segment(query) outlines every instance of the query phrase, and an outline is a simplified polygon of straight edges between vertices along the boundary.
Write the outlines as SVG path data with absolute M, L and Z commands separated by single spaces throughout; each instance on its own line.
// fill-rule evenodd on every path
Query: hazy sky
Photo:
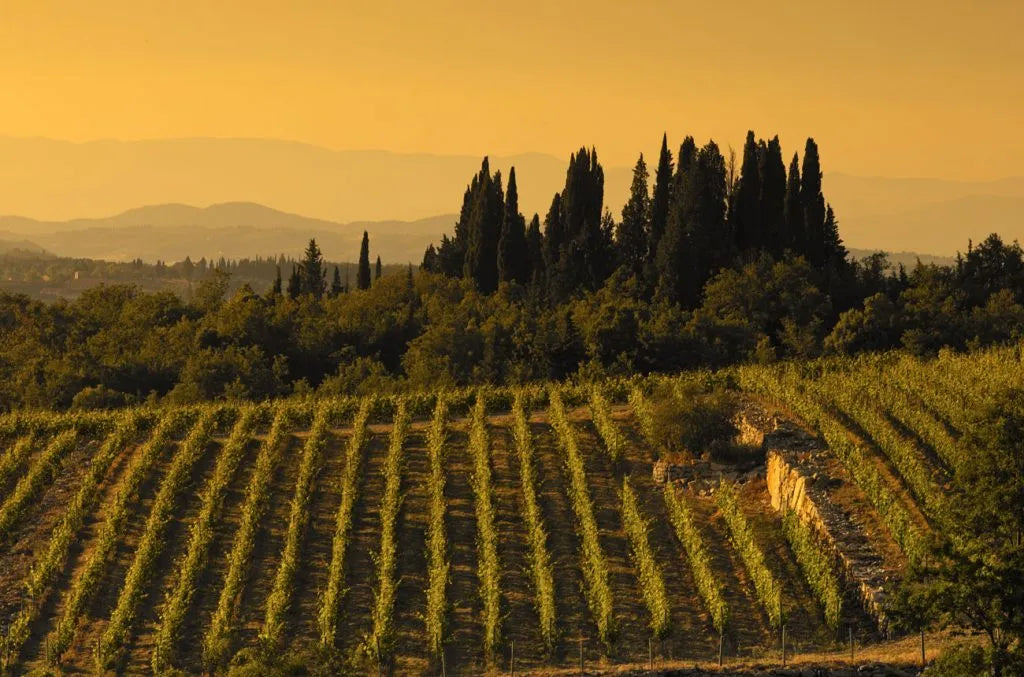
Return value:
M 811 134 L 819 141 L 826 170 L 864 174 L 980 179 L 1019 174 L 1024 154 L 1024 13 L 1018 0 L 887 2 L 881 0 L 790 2 L 625 1 L 621 0 L 484 2 L 353 0 L 0 0 L 0 134 L 81 140 L 209 136 L 295 139 L 338 149 L 376 148 L 404 152 L 503 154 L 534 151 L 565 155 L 581 144 L 595 144 L 607 164 L 630 165 L 639 151 L 653 153 L 664 129 L 676 146 L 684 133 L 738 147 L 748 127 L 767 137 L 778 132 L 789 155 Z

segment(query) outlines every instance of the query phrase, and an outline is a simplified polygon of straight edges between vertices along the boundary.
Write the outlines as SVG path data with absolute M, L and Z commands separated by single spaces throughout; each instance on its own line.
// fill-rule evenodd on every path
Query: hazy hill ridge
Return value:
M 299 228 L 320 231 L 340 222 L 425 221 L 424 215 L 455 213 L 469 179 L 480 168 L 480 155 L 405 154 L 374 150 L 337 151 L 302 143 L 278 140 L 191 138 L 141 141 L 94 141 L 81 144 L 47 139 L 0 137 L 0 214 L 19 214 L 47 222 L 43 227 L 27 219 L 4 219 L 0 229 L 37 241 L 36 233 L 126 226 L 176 227 L 181 226 L 279 228 L 296 214 L 308 214 Z M 949 256 L 996 230 L 1007 240 L 1024 239 L 1024 177 L 972 182 L 919 178 L 862 177 L 828 172 L 823 183 L 825 197 L 835 208 L 846 243 L 852 247 L 929 252 Z M 507 177 L 510 166 L 516 166 L 521 209 L 526 216 L 546 212 L 553 194 L 563 186 L 568 157 L 529 153 L 489 159 Z M 631 167 L 605 167 L 605 202 L 617 219 L 628 192 Z M 143 258 L 173 259 L 173 251 L 153 256 L 139 250 Z M 825 166 L 830 166 L 827 141 L 821 146 Z M 443 229 L 436 228 L 423 243 L 439 238 Z M 201 213 L 186 205 L 215 205 Z M 409 259 L 410 252 L 395 251 L 399 260 Z M 241 254 L 251 256 L 264 251 L 247 249 Z M 272 210 L 246 203 L 274 205 Z
M 441 215 L 410 221 L 367 221 L 340 223 L 293 214 L 252 203 L 224 203 L 202 208 L 179 204 L 156 205 L 133 209 L 107 218 L 44 221 L 12 216 L 0 217 L 0 240 L 30 239 L 38 246 L 61 256 L 126 262 L 140 257 L 145 261 L 178 261 L 186 258 L 236 258 L 285 255 L 299 258 L 309 238 L 315 238 L 330 258 L 356 260 L 363 230 L 370 232 L 372 254 L 389 263 L 419 262 L 428 243 L 439 239 L 441 234 L 452 230 L 456 215 Z

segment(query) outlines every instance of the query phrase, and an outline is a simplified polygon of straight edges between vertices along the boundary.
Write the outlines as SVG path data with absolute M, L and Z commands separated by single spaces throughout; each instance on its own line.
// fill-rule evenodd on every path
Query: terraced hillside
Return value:
M 1022 381 L 1019 352 L 1010 349 L 924 362 L 897 356 L 611 382 L 597 386 L 481 390 L 344 400 L 303 400 L 75 415 L 12 413 L 0 420 L 0 655 L 7 672 L 56 667 L 65 672 L 219 672 L 258 653 L 303 655 L 341 671 L 470 674 L 542 667 L 643 662 L 653 656 L 697 661 L 739 656 L 776 657 L 784 627 L 788 650 L 828 650 L 840 646 L 852 628 L 861 643 L 881 636 L 885 621 L 873 601 L 916 552 L 924 532 L 943 527 L 943 487 L 949 471 L 964 460 L 958 439 L 970 426 L 965 403 Z M 682 463 L 655 438 L 655 404 L 673 386 L 679 399 L 714 384 L 740 389 L 743 451 L 732 460 L 703 456 Z M 796 476 L 805 468 L 813 510 L 792 502 L 766 471 L 766 459 L 782 459 Z

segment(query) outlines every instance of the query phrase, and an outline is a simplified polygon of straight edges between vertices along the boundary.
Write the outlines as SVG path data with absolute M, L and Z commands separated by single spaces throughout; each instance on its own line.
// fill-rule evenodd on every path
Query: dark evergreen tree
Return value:
M 788 238 L 785 210 L 787 191 L 787 176 L 779 139 L 776 135 L 767 144 L 759 157 L 759 172 L 761 177 L 760 212 L 763 237 L 763 247 L 772 253 L 777 259 L 785 249 Z
M 610 273 L 613 262 L 613 254 L 610 241 L 604 234 L 602 217 L 603 213 L 604 174 L 594 149 L 581 148 L 579 152 L 571 156 L 564 189 L 561 194 L 561 216 L 560 221 L 564 240 L 559 248 L 557 263 L 548 269 L 550 286 L 549 291 L 553 299 L 564 300 L 577 290 L 598 289 Z
M 297 266 L 293 265 L 291 274 L 288 281 L 287 288 L 287 293 L 290 299 L 297 299 L 302 293 L 302 276 Z
M 280 297 L 282 294 L 282 282 L 281 269 L 280 265 L 276 265 L 276 275 L 271 290 L 271 297 Z
M 333 276 L 330 290 L 331 296 L 335 297 L 342 293 L 343 289 L 340 274 L 340 270 L 336 264 L 333 269 Z
M 544 244 L 539 215 L 535 213 L 526 231 L 526 243 L 530 285 L 535 288 L 542 287 L 544 278 Z
M 433 244 L 431 243 L 426 250 L 420 268 L 428 272 L 438 273 L 442 272 L 440 265 L 440 261 L 438 253 Z
M 725 161 L 717 145 L 711 140 L 699 152 L 691 170 L 687 173 L 682 210 L 686 224 L 688 264 L 685 268 L 689 278 L 684 278 L 685 287 L 682 301 L 685 305 L 694 306 L 699 303 L 705 282 L 732 259 L 734 239 L 728 228 L 726 197 L 726 170 Z
M 365 230 L 364 232 L 361 244 L 357 275 L 357 285 L 358 289 L 362 290 L 369 289 L 371 282 L 371 274 L 369 256 L 369 243 L 368 234 Z
M 736 248 L 740 251 L 760 248 L 762 241 L 762 229 L 760 205 L 761 191 L 761 177 L 759 163 L 759 147 L 752 130 L 748 131 L 743 151 L 743 156 L 738 184 L 734 192 L 729 217 L 729 223 L 735 237 Z
M 514 166 L 510 171 L 508 187 L 506 192 L 501 234 L 499 239 L 497 264 L 499 281 L 513 282 L 523 284 L 529 282 L 529 260 L 527 248 L 525 220 L 518 208 L 518 197 L 515 170 Z
M 318 299 L 322 298 L 326 288 L 324 264 L 321 252 L 314 239 L 311 239 L 305 251 L 303 261 L 300 267 L 302 274 L 301 288 L 303 293 L 311 294 Z
M 689 185 L 688 175 L 696 159 L 697 151 L 693 137 L 687 135 L 680 148 L 677 168 L 672 180 L 670 209 L 663 234 L 659 241 L 655 259 L 658 296 L 677 303 L 682 301 L 684 289 L 687 241 L 687 216 L 685 208 L 688 200 L 685 193 Z
M 829 203 L 826 207 L 826 214 L 823 229 L 823 244 L 825 255 L 825 262 L 834 265 L 840 265 L 845 262 L 848 253 L 843 243 L 839 233 L 839 225 L 832 208 Z
M 544 221 L 543 248 L 543 259 L 545 269 L 549 276 L 557 265 L 561 249 L 566 241 L 565 233 L 562 223 L 561 193 L 555 193 Z
M 659 242 L 666 228 L 673 184 L 673 158 L 667 144 L 667 135 L 663 135 L 663 140 L 656 172 L 651 205 L 649 241 L 648 253 L 653 260 L 657 251 Z
M 622 211 L 622 218 L 615 237 L 616 250 L 620 264 L 634 275 L 639 277 L 648 258 L 649 246 L 649 223 L 651 211 L 651 202 L 648 190 L 649 175 L 642 153 L 634 168 L 630 197 Z
M 466 238 L 465 257 L 463 271 L 465 277 L 472 279 L 479 290 L 484 293 L 492 293 L 498 286 L 497 254 L 504 204 L 500 172 L 491 177 L 488 160 L 485 156 L 476 182 L 471 187 L 472 204 L 468 214 L 468 222 L 462 227 Z
M 437 250 L 437 271 L 451 277 L 461 277 L 463 273 L 464 261 L 464 244 L 459 242 L 454 238 L 450 238 L 446 235 L 443 235 L 440 245 Z
M 825 261 L 826 254 L 825 245 L 825 225 L 826 209 L 821 185 L 822 175 L 817 146 L 813 138 L 807 138 L 801 176 L 801 199 L 803 210 L 803 220 L 805 239 L 805 254 L 812 265 L 821 266 Z
M 801 195 L 801 182 L 798 153 L 794 153 L 789 169 L 787 180 L 784 213 L 786 228 L 786 235 L 784 243 L 784 248 L 801 255 L 806 251 L 806 241 L 803 214 L 803 203 Z
M 374 280 L 379 280 L 382 276 L 382 265 L 381 260 L 379 254 L 376 259 L 375 268 Z

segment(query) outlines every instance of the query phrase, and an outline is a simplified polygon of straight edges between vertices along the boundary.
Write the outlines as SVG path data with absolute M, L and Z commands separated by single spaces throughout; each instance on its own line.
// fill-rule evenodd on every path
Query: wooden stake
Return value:
M 850 657 L 851 663 L 855 661 L 854 646 L 853 631 L 852 624 L 849 627 L 849 635 Z
M 786 627 L 783 623 L 781 631 L 782 657 L 782 666 L 785 667 L 786 665 Z
M 723 652 L 724 638 L 724 634 L 723 630 L 720 630 L 719 644 L 718 659 L 718 665 L 720 669 L 723 665 Z
M 584 661 L 583 644 L 584 640 L 582 636 L 579 639 L 579 671 L 580 675 L 584 675 Z
M 920 632 L 921 652 L 921 664 L 924 668 L 926 663 L 925 644 L 925 632 L 923 627 Z
M 648 640 L 649 662 L 649 669 L 653 671 L 653 649 L 652 640 L 650 637 Z

